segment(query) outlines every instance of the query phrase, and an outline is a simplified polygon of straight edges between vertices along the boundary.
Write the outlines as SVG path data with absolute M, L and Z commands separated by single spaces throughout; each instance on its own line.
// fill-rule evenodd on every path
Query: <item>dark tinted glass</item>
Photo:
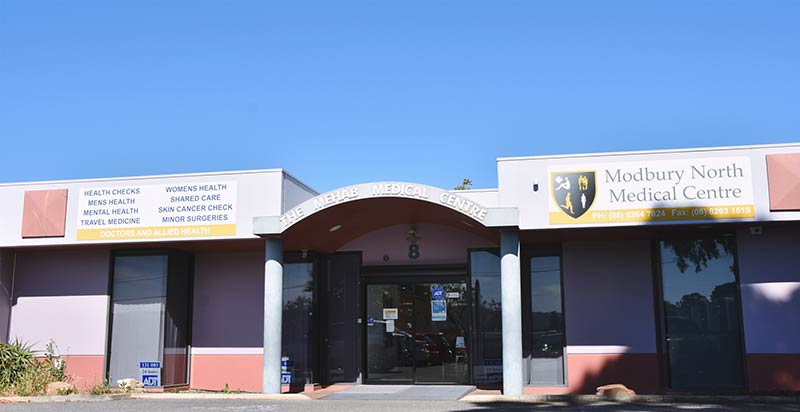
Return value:
M 502 327 L 501 304 L 500 258 L 496 252 L 482 251 L 471 251 L 470 256 L 470 266 L 473 295 L 473 299 L 475 326 L 475 349 L 471 352 L 474 359 L 474 381 L 475 385 L 498 386 L 502 381 Z
M 530 289 L 531 299 L 530 328 L 527 334 L 530 346 L 528 383 L 532 385 L 557 385 L 564 384 L 564 350 L 565 346 L 564 323 L 562 305 L 560 256 L 543 256 L 530 258 Z
M 669 364 L 670 387 L 677 388 L 715 387 L 716 388 L 743 386 L 740 310 L 739 292 L 736 278 L 735 237 L 718 237 L 711 239 L 694 239 L 661 241 L 660 247 L 663 288 L 666 342 Z
M 311 362 L 311 322 L 313 299 L 313 263 L 308 263 L 284 263 L 283 292 L 282 349 L 283 356 L 289 358 L 289 368 L 292 373 L 292 385 L 303 385 L 313 382 L 313 366 Z
M 182 254 L 174 254 L 169 256 L 169 273 L 167 279 L 167 295 L 165 304 L 164 323 L 164 350 L 162 376 L 162 385 L 174 385 L 187 383 L 188 342 L 190 315 L 190 256 Z

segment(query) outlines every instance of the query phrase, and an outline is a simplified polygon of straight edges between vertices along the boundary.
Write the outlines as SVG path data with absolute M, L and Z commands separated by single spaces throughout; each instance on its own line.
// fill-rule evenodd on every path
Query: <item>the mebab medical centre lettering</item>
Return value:
M 571 165 L 561 167 L 553 166 L 548 168 L 550 193 L 549 210 L 549 224 L 595 224 L 612 223 L 751 218 L 755 215 L 750 159 L 745 157 L 718 158 L 686 159 Z
M 80 189 L 76 236 L 77 240 L 112 240 L 227 236 L 236 235 L 236 200 L 237 192 L 235 180 L 215 182 L 184 182 L 172 184 L 146 185 L 131 185 Z

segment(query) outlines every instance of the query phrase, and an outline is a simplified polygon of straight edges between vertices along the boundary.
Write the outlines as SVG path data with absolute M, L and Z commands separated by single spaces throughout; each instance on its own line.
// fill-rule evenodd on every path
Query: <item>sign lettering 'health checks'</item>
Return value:
M 595 224 L 629 222 L 643 222 L 751 218 L 755 216 L 755 212 L 750 161 L 745 157 L 712 158 L 574 165 L 548 168 L 550 182 L 549 224 Z
M 79 198 L 76 240 L 112 240 L 228 236 L 236 235 L 236 202 L 237 192 L 235 180 L 222 182 L 202 182 L 133 186 L 125 186 L 90 188 L 81 189 Z

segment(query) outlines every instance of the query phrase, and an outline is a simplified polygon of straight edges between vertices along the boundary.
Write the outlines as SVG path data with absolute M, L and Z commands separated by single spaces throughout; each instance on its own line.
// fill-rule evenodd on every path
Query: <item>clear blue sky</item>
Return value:
M 584 1 L 580 2 L 500 1 L 362 1 L 81 1 L 2 0 L 0 4 L 0 179 L 5 182 L 283 167 L 320 191 L 364 181 L 401 180 L 451 187 L 470 176 L 478 187 L 496 187 L 496 157 L 800 141 L 800 1 Z

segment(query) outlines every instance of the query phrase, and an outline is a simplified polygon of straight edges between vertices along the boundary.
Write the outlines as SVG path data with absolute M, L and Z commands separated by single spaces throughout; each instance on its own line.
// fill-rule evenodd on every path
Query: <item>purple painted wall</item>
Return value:
M 409 225 L 395 225 L 372 232 L 358 238 L 341 247 L 338 251 L 362 251 L 363 265 L 400 265 L 423 264 L 463 264 L 467 262 L 468 248 L 498 247 L 498 245 L 464 230 L 443 225 L 429 224 L 419 224 L 415 226 L 418 239 L 420 257 L 415 260 L 409 259 Z M 389 262 L 383 260 L 384 255 L 389 256 Z
M 11 294 L 13 271 L 13 253 L 6 251 L 0 251 L 0 342 L 8 342 L 8 332 L 11 310 Z
M 737 236 L 745 343 L 747 352 L 753 354 L 800 354 L 800 264 L 797 259 L 800 254 L 800 225 L 784 223 L 780 226 L 763 226 L 763 233 L 759 235 L 750 235 L 749 226 L 741 226 L 737 232 Z
M 109 263 L 110 255 L 108 250 L 95 249 L 85 250 L 20 252 L 16 257 L 10 339 L 18 338 L 33 345 L 39 351 L 52 339 L 57 345 L 61 353 L 67 355 L 101 355 L 105 354 L 109 297 L 108 293 Z
M 263 348 L 263 291 L 264 253 L 220 253 L 218 254 L 196 254 L 195 259 L 194 309 L 193 316 L 193 347 L 198 348 Z
M 570 353 L 656 353 L 655 323 L 650 245 L 650 241 L 610 241 L 606 242 L 567 242 L 563 243 L 564 292 L 567 343 Z

